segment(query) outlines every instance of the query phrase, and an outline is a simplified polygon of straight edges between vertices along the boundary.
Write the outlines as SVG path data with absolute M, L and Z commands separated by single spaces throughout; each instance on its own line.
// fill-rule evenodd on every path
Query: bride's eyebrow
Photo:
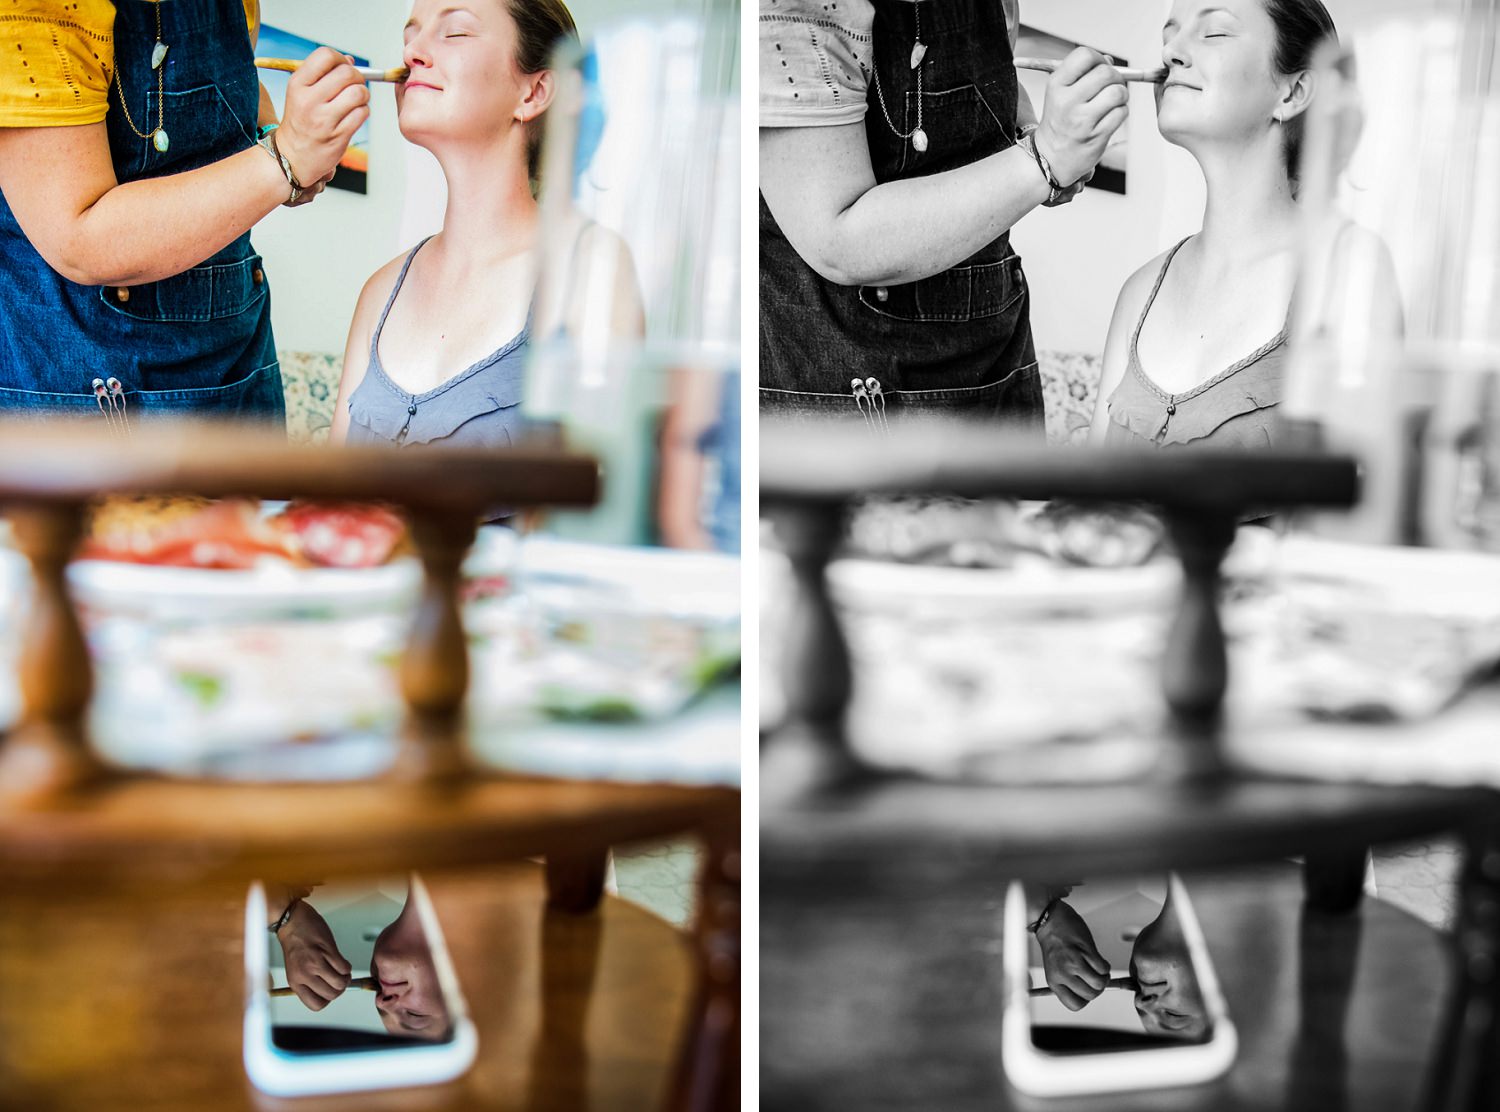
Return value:
M 453 14 L 463 14 L 474 15 L 472 9 L 462 6 L 449 6 L 438 12 L 435 18 L 439 20 Z M 403 32 L 421 27 L 419 21 L 414 17 L 410 17 L 403 28 Z
M 1220 6 L 1216 6 L 1203 9 L 1196 14 L 1195 18 L 1205 17 L 1216 14 L 1222 14 L 1237 19 L 1234 12 L 1228 8 Z M 1176 19 L 1172 17 L 1163 26 L 1163 31 L 1170 31 L 1180 26 Z

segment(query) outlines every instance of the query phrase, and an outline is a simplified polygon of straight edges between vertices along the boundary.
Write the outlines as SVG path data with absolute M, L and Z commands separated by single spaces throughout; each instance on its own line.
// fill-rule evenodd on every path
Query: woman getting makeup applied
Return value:
M 1296 202 L 1298 161 L 1307 111 L 1317 91 L 1311 60 L 1320 43 L 1338 38 L 1332 18 L 1319 0 L 1176 0 L 1163 28 L 1164 83 L 1156 90 L 1157 120 L 1162 137 L 1194 155 L 1207 187 L 1202 229 L 1136 270 L 1119 293 L 1107 338 L 1091 438 L 1109 445 L 1264 447 L 1279 439 L 1278 405 L 1282 400 L 1301 220 Z M 1343 250 L 1369 252 L 1388 274 L 1385 318 L 1400 332 L 1401 309 L 1388 254 L 1378 237 L 1351 224 L 1342 230 Z
M 332 429 L 334 441 L 498 447 L 514 442 L 522 428 L 523 359 L 532 336 L 539 222 L 536 195 L 543 121 L 556 89 L 548 61 L 557 42 L 577 35 L 573 18 L 561 0 L 476 0 L 467 6 L 418 0 L 405 27 L 404 61 L 411 73 L 397 91 L 400 129 L 408 140 L 431 151 L 441 165 L 448 191 L 442 230 L 378 270 L 363 287 L 351 324 Z M 614 283 L 612 326 L 618 334 L 640 336 L 644 325 L 630 257 L 622 241 L 596 224 L 579 222 L 578 249 Z M 568 327 L 569 316 L 563 310 L 558 327 Z

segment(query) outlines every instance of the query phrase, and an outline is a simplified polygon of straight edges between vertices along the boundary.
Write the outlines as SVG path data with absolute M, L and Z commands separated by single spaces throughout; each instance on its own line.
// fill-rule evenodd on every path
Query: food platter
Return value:
M 151 565 L 108 560 L 76 560 L 68 568 L 68 582 L 76 601 L 89 611 L 141 616 L 164 621 L 279 615 L 329 615 L 400 609 L 414 602 L 421 582 L 420 562 L 410 554 L 378 566 L 362 568 L 299 567 L 271 556 L 246 569 L 218 569 Z M 518 538 L 512 530 L 499 526 L 483 527 L 465 565 L 466 575 L 490 577 L 505 574 L 514 559 Z

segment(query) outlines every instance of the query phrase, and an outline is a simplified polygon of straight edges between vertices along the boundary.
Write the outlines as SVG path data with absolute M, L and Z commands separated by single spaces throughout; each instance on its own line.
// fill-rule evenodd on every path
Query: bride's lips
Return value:
M 413 89 L 420 88 L 436 91 L 442 91 L 441 87 L 419 80 L 409 79 L 404 85 L 405 90 L 409 91 Z

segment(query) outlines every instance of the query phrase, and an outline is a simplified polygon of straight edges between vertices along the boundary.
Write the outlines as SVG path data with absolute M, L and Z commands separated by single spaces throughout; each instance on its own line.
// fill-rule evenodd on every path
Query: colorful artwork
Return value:
M 331 182 L 330 187 L 363 194 L 367 192 L 370 126 L 368 119 L 355 134 Z M 256 57 L 267 58 L 304 59 L 322 44 L 267 24 L 261 24 L 256 49 Z M 258 71 L 261 81 L 273 101 L 279 120 L 284 110 L 289 73 L 263 69 Z M 352 55 L 355 65 L 369 65 L 368 59 Z
M 1129 124 L 1128 120 L 1112 137 L 1088 187 L 1122 194 L 1126 193 L 1126 159 Z M 1015 53 L 1016 57 L 1031 57 L 1060 60 L 1081 44 L 1021 23 Z M 1048 74 L 1030 70 L 1017 70 L 1018 76 L 1039 117 L 1043 107 Z M 1114 66 L 1123 67 L 1128 64 L 1124 58 L 1099 50 Z

